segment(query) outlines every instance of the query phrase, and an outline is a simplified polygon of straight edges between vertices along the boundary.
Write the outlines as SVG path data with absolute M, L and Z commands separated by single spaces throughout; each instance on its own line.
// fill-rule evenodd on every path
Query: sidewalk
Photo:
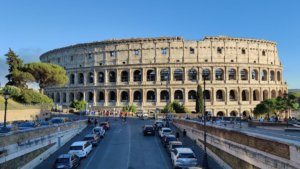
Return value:
M 197 144 L 196 146 L 196 142 L 188 137 L 187 136 L 183 138 L 183 136 L 182 131 L 181 131 L 173 125 L 170 125 L 170 127 L 174 132 L 175 135 L 178 130 L 180 134 L 180 141 L 182 141 L 183 145 L 187 147 L 190 147 L 194 152 L 197 158 L 200 163 L 200 166 L 202 166 L 202 162 L 203 158 L 204 150 L 202 150 Z M 220 169 L 222 168 L 213 158 L 208 155 L 208 165 L 210 169 Z

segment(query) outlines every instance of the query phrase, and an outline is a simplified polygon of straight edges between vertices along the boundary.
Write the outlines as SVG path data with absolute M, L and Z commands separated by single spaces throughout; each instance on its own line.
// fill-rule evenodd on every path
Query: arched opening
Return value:
M 282 97 L 283 95 L 281 90 L 278 91 L 278 96 Z
M 224 77 L 223 69 L 219 68 L 217 70 L 216 68 L 215 75 L 215 79 L 218 80 L 224 80 L 224 79 L 223 75 Z
M 155 81 L 156 77 L 156 74 L 154 70 L 148 70 L 147 73 L 147 81 Z
M 140 70 L 135 70 L 134 73 L 134 82 L 140 82 L 142 78 L 141 79 L 142 75 L 142 74 Z
M 115 102 L 116 100 L 116 95 L 114 91 L 110 91 L 109 96 L 109 102 Z
M 230 116 L 232 116 L 236 117 L 237 116 L 237 112 L 235 111 L 231 111 L 230 114 Z
M 129 77 L 128 76 L 128 72 L 126 71 L 122 71 L 121 74 L 121 82 L 128 82 Z
M 98 94 L 98 102 L 104 102 L 104 92 L 100 91 Z
M 116 82 L 116 73 L 114 71 L 110 71 L 109 74 L 109 82 L 114 83 Z
M 66 93 L 63 93 L 63 101 L 62 99 L 63 103 L 66 103 Z
M 70 84 L 75 84 L 75 76 L 76 75 L 72 74 L 70 76 Z
M 91 84 L 92 83 L 94 82 L 94 73 L 90 72 L 89 71 L 87 82 Z
M 243 114 L 243 118 L 246 118 L 250 116 L 250 115 L 249 111 L 243 111 L 242 116 Z
M 82 101 L 84 96 L 82 92 L 78 92 L 77 95 L 77 100 Z
M 128 92 L 126 91 L 122 91 L 121 94 L 121 102 L 128 102 L 129 98 L 128 96 Z
M 209 90 L 205 90 L 203 93 L 203 98 L 204 96 L 205 101 L 210 101 L 211 99 L 210 95 L 210 91 Z
M 209 69 L 203 69 L 202 74 L 202 78 L 206 80 L 211 80 L 211 74 Z
M 197 71 L 194 69 L 190 69 L 188 73 L 189 80 L 192 81 L 196 81 L 197 79 Z
M 263 93 L 263 101 L 268 99 L 269 98 L 268 95 L 268 90 L 264 90 Z
M 235 90 L 230 90 L 229 95 L 229 100 L 232 101 L 237 101 L 237 96 L 236 98 L 237 94 L 237 91 Z
M 259 92 L 258 90 L 254 90 L 253 93 L 253 101 L 259 101 L 260 100 L 259 95 L 260 97 Z
M 142 102 L 142 95 L 140 91 L 135 91 L 134 94 L 134 102 Z
M 164 69 L 160 71 L 161 79 L 161 81 L 169 81 L 169 70 L 168 69 Z
M 169 98 L 169 92 L 165 90 L 163 90 L 162 92 L 161 90 L 160 96 L 160 100 L 163 102 L 168 102 Z
M 88 102 L 91 103 L 93 102 L 93 98 L 94 96 L 93 92 L 88 92 Z
M 277 81 L 281 81 L 281 72 L 279 71 L 277 71 Z
M 241 73 L 241 80 L 248 80 L 248 71 L 246 69 L 242 69 L 240 73 Z
M 261 77 L 262 82 L 263 81 L 267 81 L 267 71 L 266 70 L 262 70 L 261 74 L 262 72 Z
M 249 91 L 247 90 L 243 90 L 242 93 L 242 101 L 249 101 Z
M 277 91 L 273 90 L 271 92 L 271 98 L 276 98 L 276 92 Z
M 196 100 L 197 95 L 195 90 L 190 90 L 188 93 L 188 100 L 191 101 L 195 102 Z
M 179 100 L 179 101 L 183 100 L 183 92 L 180 90 L 176 90 L 174 93 L 174 98 L 175 100 Z
M 147 94 L 147 102 L 155 102 L 155 92 L 153 91 L 148 91 Z
M 236 80 L 236 70 L 232 68 L 228 71 L 228 80 Z
M 224 116 L 224 112 L 220 111 L 218 111 L 217 114 L 217 116 L 221 117 Z
M 255 69 L 253 69 L 252 72 L 252 80 L 256 80 L 257 82 L 258 78 L 258 71 Z
M 78 76 L 78 84 L 83 84 L 84 82 L 84 74 L 83 73 L 79 73 Z
M 104 77 L 105 79 L 104 74 L 103 72 L 98 72 L 98 83 L 104 83 Z
M 69 102 L 73 102 L 74 100 L 74 93 L 69 93 Z
M 60 93 L 56 93 L 56 102 L 59 103 L 60 101 Z
M 217 90 L 216 95 L 216 101 L 224 101 L 224 94 L 222 90 Z
M 275 81 L 275 73 L 272 69 L 272 71 L 270 71 L 270 81 Z
M 176 69 L 174 72 L 174 81 L 182 81 L 183 79 L 183 73 L 182 69 Z

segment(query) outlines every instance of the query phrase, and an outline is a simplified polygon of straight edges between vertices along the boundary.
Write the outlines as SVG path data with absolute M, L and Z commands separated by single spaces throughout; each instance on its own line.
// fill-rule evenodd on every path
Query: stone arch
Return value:
M 128 102 L 129 100 L 129 96 L 127 91 L 122 91 L 121 94 L 121 100 L 119 101 L 124 102 Z
M 182 81 L 183 79 L 183 70 L 181 69 L 178 69 L 174 70 L 174 76 L 173 74 L 174 78 L 174 81 Z
M 263 101 L 269 99 L 269 97 L 268 90 L 263 90 Z
M 258 73 L 257 69 L 253 69 L 252 72 L 252 80 L 254 80 L 258 81 Z
M 222 111 L 218 111 L 217 114 L 217 116 L 224 116 L 226 114 Z
M 98 72 L 98 83 L 104 83 L 105 81 L 105 77 L 103 72 Z
M 191 101 L 196 101 L 196 99 L 197 95 L 195 90 L 190 90 L 188 93 L 188 100 Z
M 134 93 L 134 97 L 133 98 L 134 102 L 142 102 L 142 95 L 141 91 L 135 91 Z
M 237 91 L 235 90 L 230 90 L 229 93 L 229 100 L 232 101 L 237 101 Z
M 271 98 L 276 98 L 276 92 L 277 91 L 273 90 L 271 92 Z
M 215 79 L 218 80 L 224 80 L 224 72 L 222 68 L 217 68 L 215 71 Z
M 164 102 L 167 102 L 169 99 L 169 92 L 166 90 L 162 90 L 160 94 L 160 100 Z
M 109 74 L 109 82 L 114 83 L 116 82 L 116 75 L 115 71 L 110 71 Z
M 156 98 L 155 92 L 151 90 L 150 90 L 148 91 L 147 92 L 147 102 L 155 102 Z
M 261 75 L 261 80 L 263 81 L 267 81 L 267 79 L 268 75 L 266 70 L 262 70 Z
M 167 69 L 163 69 L 160 71 L 161 81 L 169 81 L 170 77 L 169 79 L 169 70 Z
M 203 92 L 203 96 L 205 100 L 206 101 L 210 101 L 211 99 L 211 92 L 208 90 L 204 90 Z
M 242 98 L 241 96 L 242 100 L 243 101 L 249 101 L 249 91 L 245 89 L 246 90 L 242 90 Z
M 253 89 L 253 98 L 252 96 L 253 100 L 254 101 L 260 101 L 260 97 L 259 90 L 255 89 L 254 91 Z
M 75 75 L 74 74 L 70 74 L 69 78 L 70 80 L 70 84 L 75 84 Z
M 281 81 L 281 72 L 279 71 L 277 71 L 277 81 Z
M 204 70 L 203 68 L 202 74 L 202 78 L 206 80 L 211 80 L 211 71 L 209 69 L 205 68 Z
M 197 70 L 193 68 L 188 71 L 188 76 L 190 81 L 196 81 L 197 79 Z
M 84 74 L 83 73 L 79 73 L 78 76 L 78 84 L 83 84 L 84 82 Z
M 240 72 L 240 76 L 241 80 L 248 80 L 248 70 L 246 69 L 242 69 Z
M 74 93 L 72 92 L 70 93 L 69 94 L 69 102 L 71 102 L 75 100 L 74 95 Z
M 174 100 L 183 100 L 183 92 L 180 90 L 176 90 L 174 93 Z
M 125 70 L 121 72 L 121 82 L 128 82 L 129 80 L 128 71 Z
M 88 74 L 87 83 L 91 83 L 89 84 L 94 83 L 94 73 L 93 72 L 89 72 Z
M 282 97 L 283 95 L 281 90 L 278 91 L 278 96 Z
M 93 92 L 88 92 L 88 102 L 91 103 L 92 103 L 94 99 L 94 95 Z
M 223 93 L 226 93 L 222 90 L 217 90 L 216 93 L 216 101 L 224 101 L 225 99 L 225 94 Z
M 231 111 L 229 115 L 232 116 L 236 117 L 238 113 L 236 113 L 238 112 L 234 110 L 232 111 Z
M 134 82 L 138 82 L 142 81 L 142 75 L 141 70 L 135 70 L 133 74 L 134 76 L 133 75 L 134 79 Z
M 57 91 L 56 95 L 55 99 L 56 97 L 56 103 L 60 103 L 61 99 L 60 101 L 60 93 L 58 92 Z
M 67 99 L 66 93 L 63 93 L 62 98 L 62 102 L 65 103 L 66 103 L 66 99 Z
M 77 95 L 77 100 L 82 101 L 84 98 L 84 96 L 82 92 L 78 92 Z
M 275 74 L 274 70 L 271 70 L 270 73 L 270 81 L 275 81 Z
M 230 68 L 228 72 L 228 80 L 236 80 L 236 70 L 234 68 Z
M 98 94 L 98 102 L 104 102 L 105 100 L 105 96 L 103 91 L 99 91 Z
M 242 116 L 245 118 L 250 116 L 250 112 L 246 110 L 242 112 Z
M 155 81 L 156 77 L 156 75 L 155 70 L 151 69 L 147 71 L 147 81 Z
M 114 91 L 110 91 L 109 94 L 109 102 L 115 102 L 116 100 L 116 93 Z

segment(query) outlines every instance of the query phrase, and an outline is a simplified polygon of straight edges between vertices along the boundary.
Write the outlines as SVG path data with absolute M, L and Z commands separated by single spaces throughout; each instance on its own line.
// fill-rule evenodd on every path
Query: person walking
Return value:
M 183 131 L 183 137 L 186 137 L 186 133 L 187 135 L 185 128 Z
M 177 141 L 179 141 L 180 135 L 178 131 L 176 133 L 176 137 Z

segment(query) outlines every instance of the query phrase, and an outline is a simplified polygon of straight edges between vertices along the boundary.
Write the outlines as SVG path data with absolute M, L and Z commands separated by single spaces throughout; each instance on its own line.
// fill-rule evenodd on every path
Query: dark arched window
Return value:
M 174 72 L 174 81 L 182 81 L 183 79 L 183 73 L 182 69 L 176 69 Z
M 252 72 L 252 80 L 258 80 L 258 71 L 255 69 L 253 69 Z
M 271 92 L 271 98 L 276 98 L 276 92 L 277 91 L 273 90 Z
M 128 102 L 129 97 L 128 96 L 128 92 L 126 91 L 122 91 L 121 94 L 121 102 Z
M 219 101 L 224 101 L 224 97 L 223 92 L 222 90 L 217 90 L 216 95 L 216 100 Z
M 266 70 L 262 70 L 261 79 L 263 81 L 267 81 L 267 71 Z
M 156 77 L 156 74 L 154 70 L 148 70 L 147 73 L 147 81 L 155 81 Z
M 168 69 L 164 69 L 160 71 L 161 79 L 161 81 L 169 81 L 169 70 Z
M 140 91 L 135 91 L 134 94 L 134 100 L 133 98 L 134 102 L 141 102 L 142 100 L 142 95 Z
M 247 90 L 243 90 L 242 93 L 242 101 L 249 101 L 249 92 Z
M 94 81 L 94 73 L 90 72 L 88 75 L 87 83 L 88 82 L 89 83 L 93 83 Z
M 229 95 L 230 102 L 231 101 L 236 101 L 237 100 L 236 95 L 236 91 L 234 90 L 230 90 Z
M 75 82 L 75 76 L 76 75 L 72 74 L 70 76 L 70 84 L 74 84 Z
M 268 99 L 269 98 L 268 94 L 268 90 L 264 90 L 263 93 L 263 101 Z
M 248 80 L 248 71 L 246 69 L 242 69 L 240 73 L 241 73 L 241 80 Z
M 188 92 L 188 100 L 193 101 L 195 101 L 197 96 L 196 93 L 196 91 L 194 90 L 192 90 Z
M 235 111 L 231 111 L 230 114 L 230 116 L 235 116 L 233 117 L 237 116 L 237 112 Z
M 83 96 L 84 96 L 82 92 L 78 92 L 77 95 L 77 100 L 82 101 L 83 100 Z
M 217 68 L 219 69 L 216 69 L 215 75 L 215 79 L 218 80 L 224 80 L 223 75 L 224 74 L 222 69 L 221 68 Z
M 258 90 L 254 90 L 253 93 L 253 101 L 259 101 L 259 91 Z
M 56 102 L 59 103 L 60 101 L 60 93 L 56 93 Z
M 104 77 L 105 79 L 104 74 L 103 72 L 98 72 L 98 83 L 104 83 Z
M 275 81 L 275 73 L 272 69 L 272 71 L 270 71 L 270 81 Z
M 210 101 L 211 97 L 210 96 L 210 91 L 209 90 L 205 90 L 203 93 L 203 94 L 205 101 Z
M 114 71 L 110 71 L 109 74 L 109 82 L 113 82 L 112 83 L 116 82 L 116 75 Z
M 62 95 L 63 99 L 63 103 L 66 103 L 66 93 L 63 93 L 63 97 Z
M 197 79 L 197 71 L 194 69 L 190 69 L 188 73 L 189 80 L 192 81 L 196 81 Z
M 160 100 L 163 102 L 167 102 L 169 99 L 169 92 L 165 90 L 163 90 L 162 92 L 161 90 L 160 96 Z
M 79 73 L 78 76 L 78 84 L 83 84 L 84 82 L 84 77 L 83 73 Z
M 93 102 L 93 96 L 94 98 L 93 92 L 88 92 L 88 101 L 89 103 Z
M 155 100 L 155 92 L 153 91 L 148 91 L 147 94 L 147 102 L 154 102 Z
M 211 78 L 211 74 L 209 69 L 203 69 L 202 74 L 202 78 L 206 80 L 210 80 Z
M 121 76 L 121 82 L 128 82 L 128 78 L 129 80 L 128 76 L 128 72 L 126 71 L 122 71 Z
M 101 90 L 98 94 L 98 102 L 104 102 L 104 94 Z
M 137 81 L 141 81 L 141 79 L 142 75 L 140 70 L 135 70 L 134 73 L 134 81 L 137 82 Z
M 114 91 L 111 91 L 109 94 L 109 101 L 111 102 L 115 102 L 116 100 L 116 95 Z
M 277 81 L 281 81 L 281 75 L 280 71 L 277 71 Z
M 69 102 L 75 101 L 74 100 L 74 93 L 69 93 Z
M 174 99 L 177 100 L 183 100 L 183 92 L 180 90 L 176 90 L 174 93 Z
M 236 70 L 232 68 L 228 71 L 228 80 L 236 80 Z
M 224 112 L 220 111 L 218 113 L 217 111 L 217 116 L 224 116 Z

